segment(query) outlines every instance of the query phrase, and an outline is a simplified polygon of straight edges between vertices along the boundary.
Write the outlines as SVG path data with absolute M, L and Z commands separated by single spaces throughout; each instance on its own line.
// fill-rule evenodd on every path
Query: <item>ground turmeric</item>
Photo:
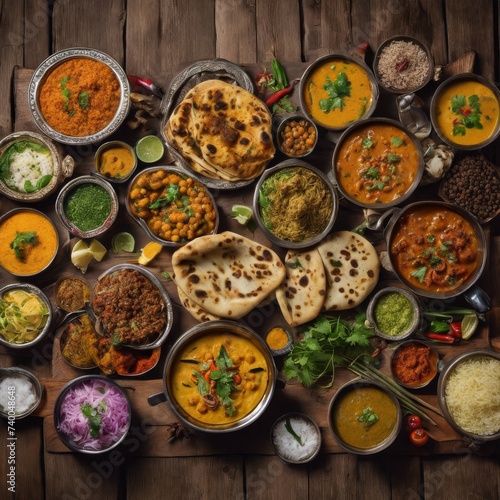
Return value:
M 120 146 L 116 146 L 105 150 L 100 156 L 99 160 L 98 169 L 101 174 L 112 179 L 119 179 L 128 176 L 135 164 L 135 159 L 132 152 L 128 149 Z
M 280 350 L 286 347 L 288 343 L 289 339 L 288 335 L 285 329 L 281 327 L 273 327 L 268 333 L 266 337 L 266 341 L 269 347 L 273 350 Z

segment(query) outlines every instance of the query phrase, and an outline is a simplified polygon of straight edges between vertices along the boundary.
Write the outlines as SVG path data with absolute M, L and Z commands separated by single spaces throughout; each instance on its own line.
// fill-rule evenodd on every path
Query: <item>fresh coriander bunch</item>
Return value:
M 289 379 L 297 378 L 304 386 L 320 385 L 320 387 L 329 388 L 334 384 L 336 366 L 347 366 L 352 361 L 361 358 L 368 362 L 373 363 L 378 362 L 370 356 L 374 350 L 370 342 L 371 337 L 375 335 L 373 329 L 365 326 L 366 313 L 362 312 L 358 314 L 352 322 L 341 318 L 327 315 L 319 316 L 316 320 L 305 327 L 302 340 L 294 345 L 292 350 L 285 359 L 283 368 L 285 376 Z

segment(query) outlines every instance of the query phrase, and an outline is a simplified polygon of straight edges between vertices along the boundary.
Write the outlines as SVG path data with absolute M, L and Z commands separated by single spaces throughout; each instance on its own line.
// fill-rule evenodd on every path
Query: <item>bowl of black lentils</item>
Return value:
M 500 213 L 500 176 L 497 167 L 485 158 L 481 153 L 464 156 L 450 167 L 439 186 L 439 195 L 443 200 L 460 206 L 468 211 L 482 224 L 489 222 Z

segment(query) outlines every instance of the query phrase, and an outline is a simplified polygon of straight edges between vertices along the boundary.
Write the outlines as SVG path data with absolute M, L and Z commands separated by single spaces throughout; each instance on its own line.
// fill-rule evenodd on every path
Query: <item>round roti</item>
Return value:
M 358 306 L 371 292 L 377 284 L 380 270 L 380 262 L 376 250 L 370 242 L 356 233 L 349 231 L 340 231 L 332 233 L 322 242 L 317 247 L 323 262 L 327 279 L 327 288 L 323 310 L 345 310 Z
M 281 283 L 285 275 L 284 265 L 277 254 L 265 246 L 232 232 L 227 231 L 220 234 L 199 237 L 175 251 L 172 256 L 172 262 L 175 283 L 188 298 L 209 314 L 221 317 L 237 319 L 248 313 L 274 292 Z
M 183 306 L 197 321 L 202 322 L 212 321 L 221 319 L 220 316 L 214 315 L 208 312 L 192 300 L 184 293 L 180 287 L 177 287 L 177 290 L 180 301 Z
M 301 251 L 288 250 L 285 258 L 286 278 L 276 291 L 276 298 L 285 319 L 290 326 L 298 326 L 314 319 L 320 312 L 324 303 L 326 292 L 326 277 L 322 259 L 317 249 L 312 249 Z
M 274 157 L 275 149 L 272 138 L 272 119 L 268 109 L 263 102 L 243 88 L 218 80 L 207 80 L 197 85 L 187 93 L 182 102 L 175 108 L 166 125 L 165 134 L 167 138 L 194 170 L 208 177 L 233 181 L 250 180 L 260 175 L 267 164 Z

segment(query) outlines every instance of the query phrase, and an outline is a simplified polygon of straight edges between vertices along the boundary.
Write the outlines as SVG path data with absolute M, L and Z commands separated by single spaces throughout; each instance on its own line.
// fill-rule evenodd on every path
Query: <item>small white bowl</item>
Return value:
M 19 391 L 15 381 L 12 381 L 12 386 L 9 382 L 7 409 L 0 405 L 0 416 L 9 419 L 13 418 L 17 420 L 26 417 L 35 411 L 42 399 L 43 395 L 43 389 L 41 384 L 37 377 L 30 371 L 21 368 L 13 367 L 11 368 L 0 368 L 0 382 L 7 378 L 12 379 L 19 379 L 31 383 L 32 387 L 32 391 L 34 398 L 34 402 L 25 410 L 21 412 L 16 411 L 17 397 Z M 14 387 L 13 391 L 10 387 Z

